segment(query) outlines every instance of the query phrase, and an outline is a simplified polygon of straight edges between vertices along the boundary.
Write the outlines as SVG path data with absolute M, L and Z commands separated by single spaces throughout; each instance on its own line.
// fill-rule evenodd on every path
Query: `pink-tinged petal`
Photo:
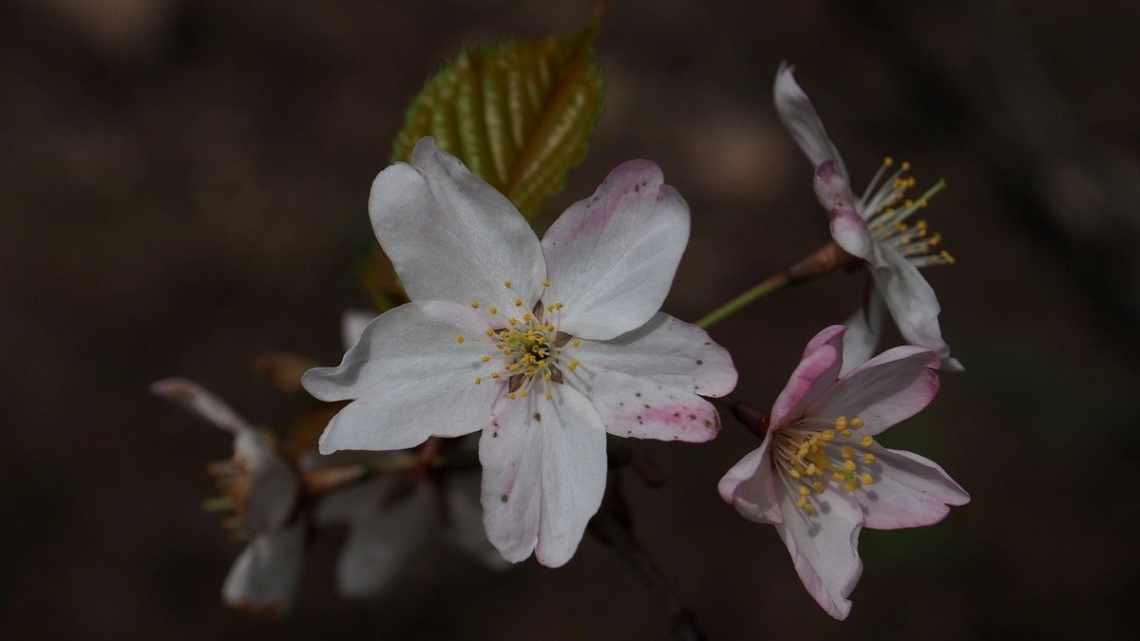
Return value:
M 874 447 L 873 451 L 878 459 L 870 469 L 876 480 L 874 484 L 853 494 L 864 510 L 866 527 L 877 529 L 894 529 L 925 526 L 939 522 L 949 513 L 949 506 L 960 506 L 969 502 L 969 494 L 934 462 L 911 452 Z
M 803 416 L 805 409 L 826 393 L 836 381 L 838 374 L 842 367 L 843 339 L 845 328 L 839 324 L 824 329 L 809 342 L 800 362 L 792 374 L 773 406 L 768 429 L 775 430 Z
M 843 416 L 849 418 L 860 417 L 864 424 L 859 433 L 873 436 L 912 416 L 927 406 L 937 394 L 939 387 L 938 368 L 940 362 L 934 353 L 923 348 L 912 346 L 900 346 L 884 352 L 868 361 L 839 380 L 826 396 L 821 397 L 806 410 L 809 415 L 827 419 Z
M 538 299 L 546 272 L 540 245 L 534 231 L 508 199 L 472 173 L 457 159 L 439 149 L 431 138 L 420 139 L 412 153 L 411 164 L 396 163 L 381 171 L 373 183 L 368 207 L 375 235 L 391 261 L 409 297 L 415 301 L 442 300 L 466 305 L 477 299 L 487 308 L 513 309 L 514 297 L 522 297 L 528 310 Z M 509 280 L 513 289 L 503 286 Z
M 177 403 L 205 420 L 226 431 L 235 434 L 252 431 L 252 427 L 235 411 L 218 397 L 192 381 L 178 378 L 168 378 L 151 384 L 150 389 L 152 393 Z
M 782 61 L 776 75 L 773 91 L 776 110 L 783 123 L 814 167 L 818 167 L 828 161 L 835 163 L 835 170 L 846 176 L 846 169 L 838 151 L 828 135 L 809 98 L 796 81 L 794 75 L 794 67 Z
M 480 474 L 476 471 L 471 473 L 453 473 L 446 480 L 445 493 L 447 512 L 446 528 L 443 535 L 446 542 L 489 569 L 502 570 L 511 566 L 488 540 L 484 527 L 483 510 L 481 502 Z
M 817 167 L 814 176 L 813 185 L 818 199 L 821 205 L 834 216 L 837 210 L 849 211 L 861 220 L 857 212 L 857 204 L 846 175 L 834 161 L 828 160 Z
M 843 620 L 848 616 L 851 606 L 849 598 L 861 574 L 862 565 L 858 552 L 858 539 L 862 526 L 862 516 L 858 506 L 848 498 L 832 490 L 813 497 L 818 507 L 816 516 L 808 517 L 794 505 L 794 497 L 785 485 L 779 491 L 784 521 L 776 526 L 792 558 L 796 570 L 804 586 L 822 608 L 835 619 Z
M 638 328 L 647 322 L 657 313 L 665 299 L 689 236 L 689 208 L 677 192 L 666 184 L 658 166 L 644 159 L 624 163 L 613 170 L 590 198 L 576 203 L 566 210 L 547 231 L 542 242 L 551 286 L 543 297 L 546 304 L 563 303 L 559 318 L 562 330 L 586 339 L 607 340 Z
M 777 491 L 777 481 L 773 468 L 769 450 L 772 439 L 769 434 L 760 447 L 752 451 L 731 468 L 718 483 L 718 490 L 723 500 L 731 505 L 744 517 L 755 522 L 769 524 L 781 523 L 783 519 Z
M 936 352 L 950 371 L 963 371 L 961 364 L 950 356 L 950 349 L 942 337 L 939 322 L 940 306 L 934 291 L 917 268 L 896 250 L 882 243 L 874 243 L 871 273 L 876 286 L 901 333 L 908 343 L 930 349 Z
M 886 311 L 885 305 L 877 290 L 872 284 L 868 283 L 865 301 L 859 309 L 845 324 L 847 331 L 844 338 L 844 364 L 840 376 L 844 376 L 852 370 L 860 366 L 872 357 L 881 339 Z
M 608 341 L 583 341 L 580 347 L 569 347 L 569 355 L 577 358 L 589 369 L 621 372 L 666 386 L 686 390 L 708 397 L 721 397 L 732 391 L 737 381 L 737 374 L 728 351 L 714 342 L 704 330 L 663 313 L 658 313 L 647 323 L 635 330 Z
M 305 525 L 299 524 L 286 529 L 266 533 L 253 539 L 234 562 L 225 580 L 222 591 L 223 600 L 230 607 L 260 613 L 282 613 L 289 609 L 296 594 L 304 562 Z
M 704 442 L 715 438 L 720 428 L 719 415 L 712 404 L 688 390 L 667 386 L 645 379 L 614 371 L 600 370 L 590 379 L 590 400 L 594 403 L 608 432 L 614 436 L 671 441 Z
M 393 495 L 390 488 L 377 484 L 361 488 L 374 499 L 368 508 L 354 515 L 350 522 L 349 533 L 337 562 L 337 576 L 338 592 L 343 596 L 356 598 L 372 596 L 391 589 L 399 575 L 418 551 L 433 538 L 438 527 L 438 514 L 430 489 L 421 483 Z
M 342 318 L 342 339 L 345 351 L 351 349 L 361 338 L 367 325 L 377 317 L 376 313 L 360 310 L 350 310 L 345 312 Z
M 873 249 L 873 241 L 864 221 L 852 207 L 837 207 L 830 210 L 830 229 L 832 237 L 843 250 L 855 257 L 866 260 L 871 256 Z
M 482 355 L 495 353 L 495 348 L 485 333 L 490 326 L 476 310 L 456 304 L 437 301 L 407 304 L 390 310 L 368 325 L 359 342 L 348 351 L 338 368 L 313 368 L 303 375 L 302 384 L 313 396 L 326 401 L 354 400 L 334 417 L 320 439 L 320 452 L 326 454 L 342 449 L 392 450 L 413 447 L 433 435 L 452 437 L 474 432 L 487 426 L 492 404 L 504 386 L 489 379 L 491 366 L 480 361 Z
M 571 558 L 581 539 L 588 521 L 600 507 L 606 480 L 607 465 L 604 428 L 593 406 L 585 396 L 567 385 L 557 385 L 551 402 L 538 395 L 512 401 L 505 398 L 497 404 L 493 425 L 482 433 L 479 451 L 483 471 L 482 498 L 485 525 L 489 539 L 507 560 L 517 562 L 527 558 L 533 551 L 539 563 L 551 567 L 561 566 Z

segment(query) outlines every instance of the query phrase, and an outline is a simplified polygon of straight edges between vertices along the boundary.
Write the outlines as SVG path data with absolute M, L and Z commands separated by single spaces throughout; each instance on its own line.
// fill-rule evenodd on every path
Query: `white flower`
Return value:
M 591 198 L 574 204 L 551 226 L 541 243 L 513 204 L 426 138 L 413 149 L 411 164 L 397 163 L 382 171 L 373 183 L 369 206 L 374 231 L 412 301 L 375 319 L 338 367 L 307 371 L 302 384 L 317 398 L 328 401 L 353 400 L 330 423 L 319 443 L 323 454 L 342 449 L 394 450 L 417 446 L 430 436 L 453 437 L 483 430 L 479 454 L 483 467 L 482 496 L 488 537 L 507 560 L 518 562 L 533 553 L 542 564 L 558 567 L 570 559 L 601 500 L 606 478 L 605 434 L 698 442 L 714 437 L 720 425 L 715 409 L 698 395 L 719 396 L 731 391 L 737 378 L 729 356 L 700 329 L 659 312 L 688 239 L 689 209 L 653 163 L 633 160 L 616 168 Z
M 299 492 L 299 478 L 290 465 L 276 452 L 272 438 L 253 427 L 221 400 L 195 383 L 182 379 L 165 379 L 152 384 L 151 389 L 155 394 L 177 402 L 204 419 L 234 436 L 234 455 L 232 459 L 211 465 L 210 469 L 217 479 L 220 488 L 236 509 L 238 534 L 252 539 L 231 567 L 223 586 L 223 601 L 232 607 L 258 612 L 284 612 L 292 604 L 300 578 L 304 557 L 305 526 L 290 520 Z
M 914 200 L 906 199 L 906 192 L 915 185 L 914 179 L 906 176 L 910 164 L 904 162 L 892 172 L 893 160 L 886 158 L 861 198 L 854 197 L 843 159 L 830 139 L 811 102 L 795 80 L 792 67 L 781 63 L 774 84 L 774 104 L 786 127 L 815 168 L 815 189 L 820 202 L 829 214 L 832 237 L 845 251 L 867 262 L 873 283 L 864 308 L 848 322 L 850 333 L 847 340 L 849 362 L 864 361 L 873 353 L 881 335 L 884 303 L 907 342 L 936 351 L 947 370 L 960 371 L 964 367 L 950 355 L 950 349 L 942 337 L 938 319 L 940 307 L 934 291 L 920 273 L 918 268 L 953 263 L 954 259 L 948 252 L 938 249 L 942 236 L 928 233 L 925 220 L 908 226 L 907 221 L 945 186 L 941 181 Z
M 852 605 L 848 598 L 859 578 L 862 567 L 857 548 L 861 528 L 892 529 L 930 525 L 944 518 L 951 507 L 968 503 L 969 495 L 935 463 L 913 453 L 881 447 L 873 437 L 922 410 L 937 395 L 939 359 L 934 352 L 913 346 L 895 347 L 867 361 L 848 364 L 852 371 L 844 375 L 844 326 L 831 326 L 809 341 L 800 363 L 772 407 L 768 431 L 760 447 L 743 458 L 721 480 L 718 488 L 723 499 L 752 521 L 774 525 L 787 546 L 800 579 L 821 607 L 838 620 L 846 618 Z

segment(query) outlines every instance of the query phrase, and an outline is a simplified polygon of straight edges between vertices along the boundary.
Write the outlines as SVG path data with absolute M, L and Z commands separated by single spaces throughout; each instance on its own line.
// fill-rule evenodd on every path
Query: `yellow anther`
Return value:
M 836 430 L 844 430 L 847 425 L 847 420 L 845 416 L 841 416 L 836 418 L 834 422 L 834 426 Z
M 523 304 L 523 300 L 520 298 L 516 298 L 514 301 L 514 305 L 517 307 L 521 307 Z
M 901 165 L 901 170 L 905 172 L 905 171 L 909 171 L 911 167 L 911 165 L 908 161 L 904 161 Z
M 573 347 L 578 348 L 582 347 L 582 342 L 580 339 L 574 338 L 571 343 Z
M 863 473 L 859 478 L 861 482 L 864 486 L 872 485 L 874 482 L 873 476 L 869 473 Z
M 576 359 L 572 359 L 568 365 L 569 370 L 573 372 L 577 369 L 580 364 L 580 362 Z
M 850 425 L 851 429 L 856 430 L 861 429 L 864 425 L 864 421 L 859 417 L 853 417 L 850 421 Z
M 477 386 L 478 385 L 482 383 L 482 378 L 480 377 L 475 377 L 474 382 Z
M 801 478 L 801 473 L 796 469 L 793 468 L 789 470 L 789 474 L 792 478 L 797 480 Z
M 470 304 L 473 309 L 479 309 L 480 307 L 480 302 L 477 300 L 473 300 Z
M 849 446 L 844 446 L 841 450 L 841 455 L 844 460 L 849 460 L 853 458 L 854 452 L 853 448 Z
M 550 391 L 546 391 L 544 396 L 545 400 L 549 401 L 553 399 L 552 393 Z
M 867 435 L 861 439 L 861 445 L 864 447 L 870 447 L 874 444 L 874 440 L 871 436 Z
M 526 398 L 528 395 L 528 391 L 526 390 L 521 390 L 523 391 L 519 392 L 519 397 L 522 398 Z
M 813 476 L 819 473 L 819 469 L 817 467 L 814 463 L 809 463 L 805 470 L 807 474 Z
M 803 509 L 804 513 L 809 516 L 813 516 L 817 513 L 815 509 L 809 502 Z
M 516 400 L 518 397 L 517 393 L 513 392 L 511 392 L 507 395 L 510 400 Z
M 942 238 L 941 233 L 936 233 L 931 236 L 931 238 L 927 241 L 930 246 L 937 246 L 941 242 Z
M 856 481 L 848 481 L 844 484 L 844 488 L 848 493 L 854 492 L 858 489 L 859 485 Z
M 533 316 L 529 313 L 526 313 L 523 318 L 524 321 L 529 323 L 533 320 Z M 530 337 L 529 333 L 527 337 Z
M 849 429 L 847 429 L 842 431 L 842 435 L 849 438 L 853 436 L 853 431 Z
M 883 160 L 883 165 L 887 167 L 890 167 L 894 162 L 893 158 L 889 156 L 886 156 Z
M 512 289 L 513 285 L 511 280 L 506 280 L 504 283 L 504 287 L 508 289 Z
M 948 264 L 953 265 L 956 261 L 952 255 L 947 251 L 943 250 L 940 254 L 940 257 Z
M 501 374 L 498 372 L 492 372 L 490 375 L 491 378 L 496 380 L 500 378 Z
M 817 480 L 812 483 L 813 490 L 817 493 L 821 493 L 825 491 L 826 485 L 821 481 Z
M 796 506 L 802 509 L 805 509 L 809 505 L 807 499 L 802 496 L 796 500 L 795 503 Z
M 465 337 L 461 335 L 457 335 L 459 336 L 456 336 L 455 340 L 457 344 L 463 344 L 465 341 Z
M 870 453 L 863 453 L 862 460 L 865 465 L 871 465 L 875 463 L 876 459 L 875 455 Z
M 839 472 L 833 472 L 832 476 L 832 480 L 838 482 L 842 481 L 846 478 L 845 475 Z
M 481 361 L 485 363 L 491 361 L 492 357 L 488 355 L 484 355 L 481 357 Z
M 494 306 L 491 306 L 488 311 L 492 315 L 496 315 L 498 312 L 498 308 Z
M 548 288 L 552 285 L 551 281 L 548 277 L 547 279 L 544 279 L 542 284 L 544 288 Z
M 820 433 L 820 439 L 825 442 L 831 442 L 835 437 L 835 432 L 829 429 L 824 431 Z
M 801 496 L 805 497 L 810 495 L 811 491 L 806 485 L 800 485 L 799 488 L 799 492 Z
M 509 325 L 513 326 L 517 324 L 518 320 L 512 317 L 508 319 L 508 321 Z
M 547 370 L 548 371 L 545 371 L 543 376 L 544 380 L 551 380 L 553 375 L 551 371 Z
M 852 460 L 845 460 L 843 464 L 843 469 L 848 472 L 854 472 L 856 469 L 856 463 Z

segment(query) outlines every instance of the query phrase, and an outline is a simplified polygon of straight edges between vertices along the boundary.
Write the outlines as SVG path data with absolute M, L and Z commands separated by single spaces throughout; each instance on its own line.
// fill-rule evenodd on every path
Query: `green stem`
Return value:
M 731 316 L 754 301 L 782 288 L 790 282 L 787 272 L 781 272 L 763 281 L 709 313 L 699 320 L 696 325 L 702 328 L 707 328 L 714 324 Z

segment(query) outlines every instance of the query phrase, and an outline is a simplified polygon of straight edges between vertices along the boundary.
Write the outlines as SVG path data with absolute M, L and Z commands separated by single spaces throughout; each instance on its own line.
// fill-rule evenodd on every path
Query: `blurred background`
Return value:
M 590 4 L 509 1 L 262 3 L 223 0 L 16 0 L 0 7 L 0 135 L 4 314 L 0 318 L 7 437 L 0 462 L 5 497 L 3 619 L 6 638 L 569 639 L 661 639 L 667 632 L 658 604 L 607 548 L 588 536 L 569 566 L 553 572 L 530 562 L 498 575 L 439 547 L 423 555 L 392 594 L 369 602 L 342 601 L 334 592 L 335 535 L 315 542 L 295 610 L 281 621 L 261 620 L 220 605 L 220 584 L 238 548 L 199 503 L 215 492 L 204 465 L 230 454 L 226 436 L 146 392 L 149 381 L 177 374 L 203 382 L 258 424 L 282 427 L 305 401 L 280 395 L 250 364 L 261 353 L 285 350 L 336 363 L 341 310 L 367 305 L 353 272 L 372 241 L 365 207 L 370 180 L 386 163 L 406 106 L 426 78 L 464 45 L 564 31 L 586 23 Z M 705 446 L 646 445 L 669 478 L 661 489 L 624 478 L 637 532 L 711 639 L 1121 637 L 1134 628 L 1129 597 L 1138 582 L 1136 471 L 1140 465 L 1135 329 L 1140 308 L 1140 145 L 1137 7 L 1115 2 L 840 3 L 611 2 L 597 50 L 608 82 L 606 107 L 587 157 L 539 224 L 544 227 L 565 205 L 590 193 L 614 164 L 636 156 L 656 160 L 693 208 L 693 237 L 665 309 L 690 321 L 811 250 L 827 237 L 806 164 L 771 108 L 771 80 L 780 60 L 791 60 L 861 186 L 886 154 L 912 161 L 921 186 L 945 176 L 949 186 L 926 213 L 959 264 L 926 272 L 943 302 L 943 330 L 969 371 L 945 379 L 932 409 L 887 434 L 883 442 L 937 459 L 974 497 L 933 529 L 863 533 L 864 574 L 846 624 L 829 619 L 802 588 L 774 529 L 746 523 L 717 497 L 715 481 L 758 440 L 729 421 L 719 439 Z M 861 278 L 841 274 L 775 295 L 714 328 L 711 334 L 733 352 L 742 380 L 734 397 L 768 408 L 812 334 L 850 314 L 859 300 Z

